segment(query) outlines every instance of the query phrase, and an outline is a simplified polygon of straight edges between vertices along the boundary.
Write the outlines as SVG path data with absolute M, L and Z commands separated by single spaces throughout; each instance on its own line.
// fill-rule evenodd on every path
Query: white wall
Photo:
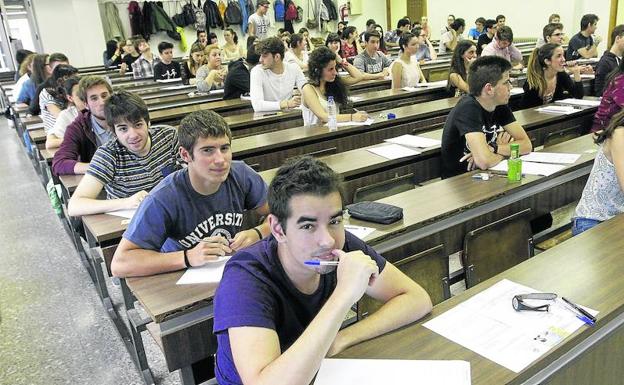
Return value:
M 428 0 L 428 10 L 429 22 L 432 26 L 433 38 L 439 38 L 441 28 L 445 25 L 448 14 L 453 14 L 457 17 L 465 18 L 467 28 L 473 28 L 475 19 L 481 16 L 494 19 L 499 14 L 504 14 L 506 18 L 506 24 L 512 28 L 515 36 L 520 37 L 540 37 L 543 26 L 547 24 L 549 15 L 553 13 L 559 14 L 567 35 L 571 36 L 579 31 L 580 19 L 584 13 L 594 13 L 600 17 L 597 34 L 603 36 L 603 41 L 607 42 L 610 0 L 551 0 L 547 1 L 539 0 L 505 1 L 494 3 L 489 0 L 474 0 L 461 2 L 454 0 Z M 601 44 L 601 48 L 605 48 L 605 44 Z
M 32 0 L 33 7 L 45 53 L 60 52 L 67 54 L 71 64 L 77 67 L 102 64 L 102 53 L 105 47 L 102 25 L 96 0 Z
M 45 52 L 63 52 L 69 57 L 71 64 L 78 67 L 102 64 L 102 53 L 105 48 L 105 40 L 97 0 L 32 0 L 37 22 Z M 349 24 L 357 27 L 360 32 L 364 30 L 366 20 L 372 17 L 381 25 L 385 25 L 386 15 L 386 8 L 384 0 L 362 0 L 364 13 L 350 17 Z M 157 53 L 157 44 L 164 40 L 172 41 L 174 45 L 174 56 L 183 56 L 187 53 L 181 51 L 176 43 L 163 32 L 151 36 L 149 42 L 153 52 Z M 126 3 L 117 4 L 121 21 L 128 36 L 130 35 L 130 25 Z M 295 31 L 304 26 L 307 15 L 307 0 L 295 0 L 296 4 L 305 9 L 303 22 L 294 24 Z M 191 27 L 186 27 L 185 32 L 189 46 L 196 40 L 196 31 Z M 174 2 L 164 2 L 165 9 L 170 16 L 177 13 Z M 233 26 L 241 41 L 245 43 L 246 37 L 242 35 L 239 26 Z M 218 35 L 220 42 L 224 43 L 222 29 L 217 29 L 213 31 Z M 310 31 L 312 36 L 326 36 L 326 33 L 320 33 L 316 28 Z M 275 23 L 272 32 L 276 33 L 277 29 L 283 26 L 283 22 Z M 329 31 L 335 31 L 337 22 L 330 22 Z M 337 10 L 347 0 L 338 0 Z M 268 14 L 274 20 L 272 5 Z

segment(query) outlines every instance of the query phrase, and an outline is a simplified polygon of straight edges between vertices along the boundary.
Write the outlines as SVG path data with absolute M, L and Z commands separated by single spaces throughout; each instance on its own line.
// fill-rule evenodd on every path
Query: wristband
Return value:
M 254 230 L 257 234 L 259 238 L 260 241 L 263 237 L 260 231 L 255 227 L 251 229 Z
M 187 253 L 188 250 L 184 249 L 186 250 L 183 250 L 184 259 L 185 267 L 188 268 L 192 267 L 189 261 Z

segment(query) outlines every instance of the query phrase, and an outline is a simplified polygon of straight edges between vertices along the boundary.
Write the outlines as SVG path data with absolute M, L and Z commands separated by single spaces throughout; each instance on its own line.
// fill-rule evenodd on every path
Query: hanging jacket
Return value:
M 128 8 L 131 30 L 131 36 L 144 35 L 143 18 L 142 11 L 137 1 L 130 1 Z
M 153 28 L 154 24 L 153 17 L 153 5 L 150 1 L 145 1 L 143 5 L 142 11 L 143 31 L 142 35 L 145 40 L 148 41 L 151 35 L 156 32 Z
M 167 35 L 171 38 L 175 40 L 180 41 L 182 36 L 177 32 L 175 23 L 171 19 L 163 8 L 157 3 L 152 6 L 153 24 L 153 29 L 155 32 L 162 31 L 166 31 Z
M 329 20 L 338 20 L 338 13 L 336 8 L 332 0 L 323 0 L 324 5 L 327 9 L 329 16 Z
M 238 0 L 241 10 L 242 16 L 242 20 L 241 29 L 244 35 L 247 31 L 247 29 L 248 19 L 250 15 L 247 8 L 247 1 L 245 0 Z
M 116 39 L 125 41 L 125 36 L 120 18 L 119 17 L 119 12 L 117 6 L 113 2 L 109 2 L 104 4 L 104 20 L 102 20 L 105 38 L 106 41 Z
M 222 18 L 219 12 L 218 6 L 215 2 L 211 0 L 207 0 L 203 6 L 203 10 L 206 15 L 206 29 L 207 31 L 213 28 L 220 27 L 221 29 L 225 29 L 224 23 Z
M 227 6 L 224 0 L 219 0 L 218 7 L 219 12 L 223 20 L 224 18 L 225 20 L 225 14 L 227 7 Z

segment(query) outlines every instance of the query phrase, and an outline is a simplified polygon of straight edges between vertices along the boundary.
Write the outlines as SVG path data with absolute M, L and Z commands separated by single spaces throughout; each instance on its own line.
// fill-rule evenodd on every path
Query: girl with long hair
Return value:
M 347 109 L 349 105 L 347 86 L 360 81 L 361 73 L 344 60 L 342 66 L 350 75 L 338 78 L 337 73 L 336 53 L 327 47 L 319 47 L 310 54 L 308 64 L 308 74 L 309 82 L 304 85 L 302 89 L 303 98 L 302 106 L 304 125 L 308 126 L 327 122 L 329 118 L 327 107 L 328 97 L 333 97 L 334 101 L 339 108 L 343 110 Z M 340 113 L 337 117 L 337 122 L 362 122 L 367 120 L 368 114 L 362 111 L 356 111 L 352 113 Z
M 467 79 L 469 68 L 473 61 L 477 58 L 476 49 L 476 44 L 469 40 L 461 40 L 458 44 L 453 52 L 448 79 L 447 88 L 451 96 L 460 96 L 469 93 L 469 87 L 467 81 Z
M 391 68 L 392 84 L 392 89 L 400 89 L 404 87 L 415 87 L 418 83 L 425 82 L 426 80 L 420 68 L 418 61 L 415 57 L 419 44 L 417 36 L 409 32 L 406 32 L 401 34 L 399 41 L 400 51 L 401 53 L 398 59 L 393 63 Z
M 223 33 L 224 38 L 226 42 L 222 47 L 223 59 L 228 62 L 232 62 L 246 56 L 245 55 L 242 45 L 237 44 L 239 41 L 236 32 L 231 28 L 226 28 Z
M 204 48 L 199 44 L 194 44 L 191 48 L 188 60 L 183 62 L 181 66 L 181 76 L 183 84 L 194 84 L 196 79 L 196 75 L 199 68 L 205 64 L 205 59 Z

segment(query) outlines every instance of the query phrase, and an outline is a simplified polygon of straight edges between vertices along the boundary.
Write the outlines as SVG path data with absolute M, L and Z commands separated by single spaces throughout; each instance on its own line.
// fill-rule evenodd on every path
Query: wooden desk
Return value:
M 624 313 L 624 260 L 622 254 L 624 242 L 620 232 L 624 227 L 624 214 L 619 216 L 538 255 L 434 307 L 431 315 L 416 323 L 402 329 L 357 345 L 340 354 L 340 358 L 410 359 L 431 360 L 465 360 L 470 362 L 472 385 L 507 384 L 617 384 L 624 378 L 624 348 Z M 546 292 L 553 292 L 600 311 L 596 325 L 592 327 L 583 327 L 556 346 L 520 373 L 515 373 L 449 340 L 422 326 L 424 322 L 458 305 L 504 278 Z
M 389 248 L 387 243 L 412 235 L 425 236 L 433 226 L 437 228 L 434 233 L 454 231 L 459 238 L 469 229 L 468 224 L 475 215 L 485 218 L 490 210 L 506 209 L 522 202 L 526 194 L 538 193 L 541 200 L 554 201 L 553 197 L 547 197 L 549 190 L 556 190 L 560 186 L 568 188 L 564 180 L 579 180 L 583 186 L 592 165 L 594 154 L 584 153 L 579 161 L 551 177 L 528 176 L 520 183 L 508 183 L 505 178 L 495 178 L 489 182 L 475 181 L 467 174 L 431 184 L 381 201 L 404 207 L 404 220 L 388 226 L 372 225 L 378 229 L 366 239 L 369 243 L 384 247 L 389 251 L 390 261 L 398 259 L 393 253 L 401 244 Z M 127 279 L 128 286 L 160 328 L 160 339 L 169 370 L 189 370 L 189 365 L 207 357 L 211 350 L 210 339 L 212 320 L 212 295 L 215 285 L 202 285 L 175 287 L 174 283 L 183 272 L 175 272 L 148 277 Z M 587 135 L 569 143 L 551 147 L 548 151 L 561 152 L 581 152 L 595 147 Z M 370 226 L 372 224 L 354 220 L 350 223 Z M 581 192 L 577 189 L 573 191 L 577 199 Z M 175 300 L 175 306 L 166 302 Z M 460 230 L 457 224 L 465 224 Z

